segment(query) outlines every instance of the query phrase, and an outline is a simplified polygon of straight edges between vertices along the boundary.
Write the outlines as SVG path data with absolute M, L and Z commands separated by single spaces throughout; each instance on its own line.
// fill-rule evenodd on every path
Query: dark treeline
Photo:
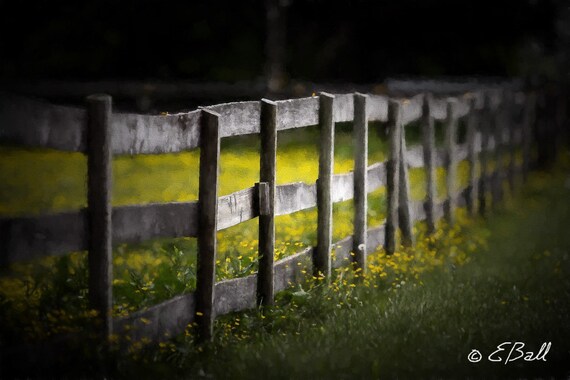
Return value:
M 62 0 L 9 2 L 4 0 L 0 4 L 0 81 L 15 81 L 45 79 L 84 80 L 115 79 L 185 79 L 195 81 L 253 81 L 263 79 L 265 64 L 266 4 L 263 0 L 157 1 Z M 555 22 L 557 2 L 553 0 L 458 1 L 454 0 L 430 1 L 399 0 L 395 1 L 375 1 L 279 0 L 286 26 L 283 62 L 286 79 L 301 79 L 313 81 L 347 81 L 363 83 L 381 80 L 388 76 L 399 75 L 449 76 L 469 74 L 501 76 L 521 74 L 521 64 L 529 45 L 539 46 L 542 54 L 549 54 L 556 46 Z

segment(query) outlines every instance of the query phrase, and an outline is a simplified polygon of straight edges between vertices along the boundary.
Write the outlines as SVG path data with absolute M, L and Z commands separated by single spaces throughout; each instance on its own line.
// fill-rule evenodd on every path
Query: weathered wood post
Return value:
M 277 103 L 262 98 L 261 104 L 260 125 L 260 138 L 261 142 L 260 157 L 260 184 L 258 184 L 259 214 L 259 263 L 257 293 L 258 305 L 272 305 L 274 300 L 274 258 L 275 236 L 275 192 L 276 170 L 277 132 Z
M 516 124 L 514 121 L 514 111 L 515 101 L 513 92 L 509 92 L 505 109 L 505 126 L 507 130 L 508 140 L 508 153 L 509 157 L 508 162 L 508 177 L 509 191 L 511 195 L 514 195 L 516 185 L 515 180 L 516 159 L 517 145 L 515 140 L 516 130 L 515 132 Z
M 219 119 L 220 115 L 210 110 L 202 109 L 200 123 L 200 163 L 198 212 L 198 246 L 196 300 L 196 322 L 198 326 L 198 336 L 200 341 L 204 342 L 212 339 L 215 314 L 214 304 L 215 276 L 215 264 L 217 249 L 217 241 L 216 237 L 217 227 L 217 208 L 220 145 L 219 128 Z
M 354 160 L 354 229 L 353 246 L 354 258 L 357 265 L 361 269 L 363 274 L 366 272 L 367 248 L 367 177 L 368 155 L 368 129 L 367 106 L 367 96 L 359 93 L 354 94 Z
M 494 110 L 492 118 L 492 131 L 495 144 L 494 158 L 495 164 L 494 170 L 492 176 L 492 205 L 493 209 L 496 209 L 503 198 L 504 158 L 503 127 L 503 111 L 505 104 L 505 92 L 501 90 L 500 95 L 499 102 Z
M 524 112 L 522 128 L 522 141 L 523 177 L 523 181 L 526 182 L 528 178 L 528 174 L 530 170 L 531 150 L 531 145 L 533 130 L 535 123 L 536 93 L 531 92 L 526 94 L 524 106 Z
M 319 176 L 317 180 L 317 207 L 318 215 L 317 238 L 317 246 L 314 252 L 313 260 L 315 276 L 323 276 L 329 280 L 331 272 L 332 223 L 332 182 L 334 159 L 334 96 L 326 93 L 321 93 L 319 97 L 319 125 L 320 131 L 319 154 Z
M 480 158 L 480 175 L 478 192 L 479 200 L 479 211 L 480 215 L 485 216 L 487 212 L 487 196 L 489 180 L 489 176 L 488 159 L 490 154 L 489 149 L 491 112 L 490 110 L 491 104 L 490 93 L 486 91 L 483 95 L 484 97 L 484 102 L 482 112 L 482 116 L 479 123 L 481 136 L 481 150 L 479 158 Z
M 469 115 L 467 121 L 467 144 L 469 168 L 469 182 L 467 196 L 467 208 L 470 215 L 475 217 L 476 211 L 477 187 L 477 138 L 478 112 L 476 109 L 476 99 L 473 95 L 469 97 Z
M 395 252 L 396 246 L 396 232 L 398 225 L 398 212 L 399 178 L 401 138 L 400 136 L 401 122 L 401 104 L 399 100 L 390 99 L 388 105 L 389 150 L 389 158 L 387 164 L 387 209 L 385 233 L 385 250 L 387 254 L 391 254 Z
M 446 219 L 451 226 L 455 221 L 456 199 L 455 189 L 456 187 L 456 174 L 457 170 L 456 155 L 456 145 L 457 117 L 456 108 L 457 104 L 455 99 L 447 99 L 447 116 L 445 126 L 445 156 L 446 178 L 447 200 L 445 206 L 445 215 Z
M 402 244 L 407 247 L 412 246 L 414 242 L 413 229 L 413 224 L 410 207 L 410 189 L 408 169 L 406 158 L 405 125 L 400 127 L 400 156 L 399 163 L 398 210 L 398 224 L 402 234 Z M 405 108 L 409 101 L 405 101 L 403 106 Z
M 112 194 L 112 153 L 111 132 L 112 98 L 108 95 L 96 94 L 87 97 L 88 124 L 87 129 L 87 160 L 88 178 L 87 182 L 88 224 L 88 260 L 89 278 L 88 282 L 90 306 L 97 311 L 102 322 L 101 331 L 102 335 L 106 340 L 112 333 L 112 281 L 113 277 L 112 268 L 112 208 L 111 204 Z
M 432 234 L 435 230 L 436 217 L 435 204 L 437 196 L 436 192 L 435 149 L 435 136 L 434 121 L 430 111 L 430 103 L 433 99 L 431 94 L 426 94 L 423 100 L 421 121 L 423 148 L 423 154 L 425 166 L 426 184 L 426 197 L 424 205 L 426 215 L 426 219 L 428 234 Z

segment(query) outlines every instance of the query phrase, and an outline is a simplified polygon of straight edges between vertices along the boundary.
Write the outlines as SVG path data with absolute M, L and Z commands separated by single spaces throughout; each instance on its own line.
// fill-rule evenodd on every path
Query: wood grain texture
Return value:
M 32 147 L 40 147 L 51 148 L 66 151 L 85 151 L 87 147 L 87 113 L 85 109 L 53 105 L 42 101 L 4 93 L 0 93 L 0 140 L 7 143 Z
M 369 166 L 367 170 L 367 192 L 370 193 L 378 189 L 386 184 L 386 161 L 378 163 L 375 163 Z
M 215 284 L 215 301 L 214 303 L 215 315 L 221 315 L 236 311 L 244 310 L 256 307 L 256 293 L 257 275 L 249 275 L 249 276 L 221 281 Z
M 217 197 L 218 189 L 220 146 L 219 123 L 220 115 L 209 110 L 203 109 L 201 117 L 201 138 L 198 216 L 198 248 L 196 288 L 196 319 L 198 331 L 198 337 L 200 341 L 208 341 L 212 339 L 213 333 L 213 324 L 215 316 L 214 302 L 215 290 L 215 263 L 217 251 L 217 217 L 218 201 Z
M 122 337 L 129 337 L 132 342 L 137 342 L 146 338 L 154 342 L 166 341 L 179 334 L 185 331 L 186 327 L 195 320 L 195 293 L 190 293 L 177 296 L 161 303 L 136 312 L 124 317 L 114 318 L 113 324 L 114 332 Z
M 112 175 L 111 128 L 112 98 L 107 95 L 99 94 L 89 96 L 86 100 L 88 113 L 87 134 L 87 235 L 88 261 L 88 283 L 90 307 L 98 311 L 101 322 L 101 335 L 106 340 L 112 333 L 112 322 L 111 317 L 113 301 L 112 293 L 113 273 L 112 248 L 112 209 L 111 205 Z
M 353 121 L 354 115 L 354 94 L 334 94 L 333 117 L 334 122 L 346 122 Z
M 387 121 L 388 117 L 388 97 L 381 95 L 368 95 L 367 106 L 367 117 L 369 121 Z
M 354 172 L 349 172 L 351 173 L 335 174 L 332 177 L 331 199 L 333 203 L 340 202 L 348 200 L 353 199 L 354 193 Z
M 354 175 L 353 184 L 354 206 L 354 236 L 352 250 L 355 254 L 354 259 L 357 266 L 361 269 L 362 273 L 366 273 L 367 265 L 367 244 L 366 240 L 367 236 L 367 216 L 368 204 L 367 200 L 368 146 L 368 116 L 367 106 L 368 96 L 360 94 L 354 94 L 354 112 L 353 135 L 354 157 Z M 333 185 L 333 194 L 336 193 L 336 185 Z
M 446 219 L 451 226 L 455 223 L 455 199 L 456 197 L 455 190 L 457 179 L 456 143 L 457 139 L 457 114 L 456 116 L 457 102 L 455 99 L 448 99 L 447 108 L 447 116 L 445 124 L 445 137 L 444 141 L 445 155 L 446 181 L 447 197 L 448 200 L 445 212 Z
M 430 234 L 435 232 L 435 202 L 437 198 L 436 187 L 436 160 L 435 135 L 434 118 L 432 110 L 434 106 L 434 101 L 432 95 L 428 94 L 424 99 L 422 107 L 422 118 L 421 122 L 422 134 L 423 162 L 425 163 L 426 183 L 426 190 L 425 209 L 427 229 Z
M 279 101 L 277 101 L 277 129 L 282 130 L 317 125 L 318 123 L 319 97 L 309 97 L 307 98 L 303 98 Z
M 285 215 L 317 206 L 316 195 L 316 185 L 312 183 L 312 185 L 301 182 L 300 182 L 276 186 L 276 196 L 275 215 Z
M 385 249 L 388 254 L 394 253 L 396 246 L 396 230 L 398 226 L 399 183 L 400 160 L 401 156 L 400 152 L 401 146 L 401 124 L 402 114 L 400 101 L 394 100 L 390 100 L 389 105 L 388 117 L 389 139 L 389 159 L 387 163 L 387 171 L 386 169 L 387 178 L 386 182 L 387 186 L 387 203 L 385 241 Z
M 264 305 L 272 305 L 274 298 L 274 259 L 275 237 L 275 197 L 276 175 L 277 131 L 277 103 L 262 99 L 260 141 L 261 139 L 260 160 L 260 179 L 266 186 L 266 196 L 267 210 L 259 217 L 259 263 L 257 291 L 257 299 L 259 304 Z
M 322 92 L 319 97 L 319 126 L 320 130 L 319 147 L 319 176 L 317 180 L 317 246 L 314 253 L 314 257 L 313 269 L 316 276 L 323 276 L 329 280 L 331 273 L 331 258 L 332 232 L 332 206 L 333 202 L 332 195 L 332 184 L 334 161 L 334 96 Z
M 311 271 L 313 247 L 307 247 L 300 252 L 279 260 L 275 263 L 274 276 L 274 283 L 275 291 L 278 292 L 283 290 L 294 284 L 301 282 L 306 276 L 302 271 L 310 273 Z
M 198 147 L 200 143 L 200 109 L 192 112 L 168 115 L 147 115 L 116 113 L 112 115 L 113 126 L 112 131 L 113 143 L 112 148 L 114 154 L 147 154 L 170 153 L 193 149 Z
M 210 106 L 205 108 L 220 115 L 219 118 L 220 138 L 234 136 L 259 133 L 260 127 L 260 110 L 261 106 L 259 101 L 246 101 L 244 102 L 235 102 Z
M 472 98 L 470 101 L 471 114 L 470 112 L 467 122 L 467 134 L 466 143 L 467 157 L 469 164 L 469 174 L 467 199 L 466 197 L 468 211 L 471 216 L 475 216 L 477 211 L 476 205 L 478 180 L 477 175 L 477 140 L 476 138 L 478 130 L 478 112 L 476 109 L 476 99 Z
M 411 217 L 410 202 L 410 184 L 408 170 L 408 166 L 406 163 L 406 147 L 405 130 L 403 127 L 400 134 L 400 155 L 399 166 L 398 207 L 398 224 L 402 233 L 402 244 L 405 246 L 412 246 L 414 242 L 414 238 L 412 229 L 413 221 Z
M 223 196 L 218 199 L 218 205 L 217 230 L 222 230 L 259 216 L 259 211 L 255 201 L 257 200 L 255 187 L 251 187 L 246 189 L 238 191 L 228 195 Z

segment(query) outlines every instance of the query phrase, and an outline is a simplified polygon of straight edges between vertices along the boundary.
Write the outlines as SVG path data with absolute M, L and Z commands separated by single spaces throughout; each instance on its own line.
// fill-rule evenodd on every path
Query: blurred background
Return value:
M 439 1 L 290 0 L 132 1 L 83 1 L 59 0 L 48 2 L 42 1 L 0 2 L 0 88 L 49 98 L 59 102 L 82 102 L 85 95 L 95 92 L 107 92 L 114 96 L 117 107 L 143 112 L 177 111 L 224 101 L 255 99 L 265 95 L 275 98 L 309 95 L 314 91 L 324 89 L 382 92 L 386 78 L 418 78 L 433 77 L 455 79 L 476 76 L 482 78 L 520 77 L 526 80 L 548 79 L 568 81 L 568 60 L 570 45 L 569 2 L 565 0 Z

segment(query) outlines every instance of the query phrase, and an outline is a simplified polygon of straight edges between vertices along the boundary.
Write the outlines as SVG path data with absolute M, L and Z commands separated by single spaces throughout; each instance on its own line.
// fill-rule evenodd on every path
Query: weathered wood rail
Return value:
M 214 316 L 273 302 L 273 294 L 302 279 L 300 262 L 312 265 L 316 273 L 329 277 L 331 268 L 342 266 L 354 251 L 357 265 L 365 269 L 366 254 L 383 244 L 389 253 L 394 250 L 396 229 L 400 227 L 405 243 L 412 244 L 411 223 L 424 219 L 432 230 L 438 218 L 446 217 L 452 224 L 455 207 L 467 206 L 472 213 L 485 211 L 485 200 L 490 189 L 494 205 L 501 198 L 498 189 L 506 179 L 514 185 L 515 174 L 527 172 L 530 158 L 531 130 L 534 126 L 535 95 L 523 93 L 516 88 L 483 89 L 450 97 L 421 94 L 405 98 L 358 94 L 326 94 L 305 98 L 273 102 L 267 100 L 231 103 L 205 107 L 188 113 L 157 116 L 113 113 L 109 96 L 92 96 L 86 109 L 56 106 L 35 100 L 4 94 L 0 98 L 0 142 L 86 153 L 89 161 L 89 207 L 79 211 L 29 217 L 0 218 L 0 265 L 88 249 L 90 273 L 98 277 L 89 283 L 92 304 L 106 319 L 104 334 L 117 333 L 158 341 L 183 331 L 189 323 L 197 321 L 202 339 L 211 338 Z M 159 237 L 198 237 L 198 286 L 194 293 L 184 294 L 124 317 L 111 318 L 112 290 L 111 246 L 120 243 L 136 243 Z M 199 200 L 195 202 L 152 204 L 111 208 L 105 194 L 109 189 L 111 155 L 130 154 L 152 154 L 176 152 L 195 148 L 201 151 Z M 295 183 L 275 185 L 275 149 L 278 131 L 319 125 L 322 136 L 318 183 Z M 216 232 L 257 217 L 260 224 L 260 274 L 215 283 Z M 221 138 L 245 134 L 260 134 L 262 141 L 260 182 L 240 191 L 217 197 L 219 142 Z M 274 263 L 273 250 L 275 242 L 274 217 L 312 208 L 318 207 L 318 244 Z M 332 175 L 334 126 L 338 122 L 354 122 L 355 144 L 355 172 Z M 392 143 L 388 161 L 367 164 L 368 122 L 387 122 Z M 351 199 L 355 201 L 355 234 L 336 242 L 331 242 L 332 204 Z M 366 224 L 367 194 L 385 186 L 388 194 L 388 223 L 369 228 Z M 427 195 L 424 201 L 410 201 L 407 169 L 425 167 Z M 435 168 L 440 166 L 447 169 L 447 199 L 438 202 L 435 190 Z M 420 123 L 423 138 L 421 145 L 406 147 L 405 126 L 414 122 Z M 467 159 L 470 165 L 469 186 L 458 190 L 455 175 L 457 163 Z M 441 148 L 435 148 L 434 119 L 445 123 L 445 145 Z M 457 129 L 460 118 L 467 121 L 467 141 L 457 144 Z M 501 164 L 505 151 L 511 163 L 506 168 Z M 515 154 L 522 151 L 523 165 L 516 164 Z M 498 162 L 493 172 L 489 172 L 488 160 Z

